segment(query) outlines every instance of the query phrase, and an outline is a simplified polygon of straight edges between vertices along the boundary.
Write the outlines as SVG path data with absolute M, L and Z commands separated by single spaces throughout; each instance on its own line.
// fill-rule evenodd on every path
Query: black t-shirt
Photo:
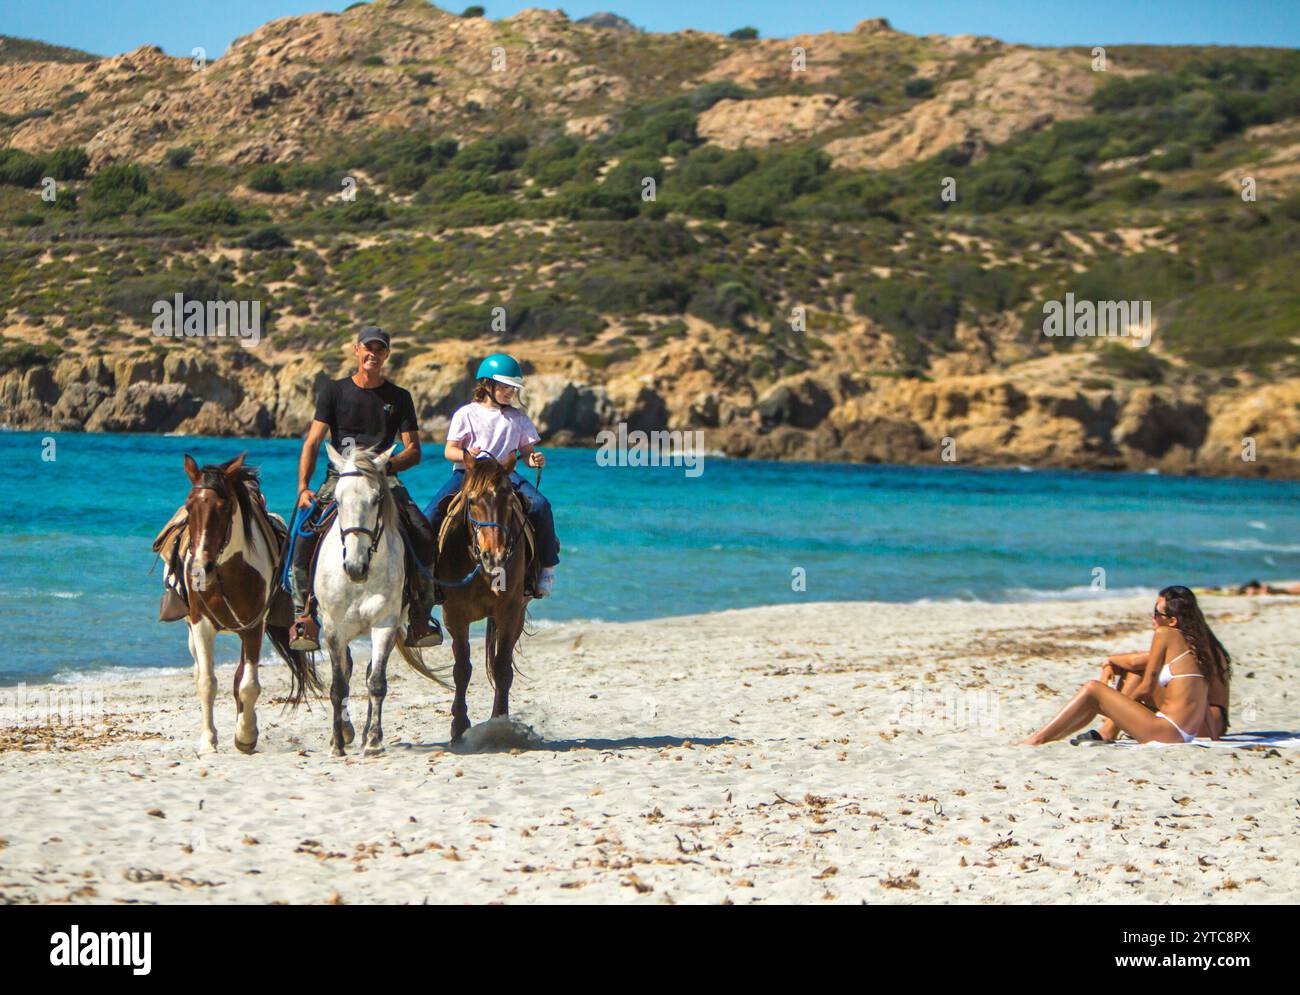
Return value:
M 399 433 L 416 431 L 418 427 L 413 399 L 408 391 L 387 380 L 375 388 L 361 388 L 349 377 L 328 383 L 321 391 L 316 402 L 315 419 L 330 425 L 332 446 L 344 453 L 349 446 L 374 449 L 381 452 L 389 448 Z

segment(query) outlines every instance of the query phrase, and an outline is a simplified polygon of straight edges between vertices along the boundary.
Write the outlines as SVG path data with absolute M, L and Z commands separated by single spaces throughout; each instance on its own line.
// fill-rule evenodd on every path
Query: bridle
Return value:
M 225 487 L 205 482 L 193 484 L 190 493 L 191 497 L 197 491 L 206 490 L 211 491 L 224 500 L 234 503 L 234 497 Z M 225 533 L 221 543 L 213 557 L 213 561 L 219 563 L 222 554 L 225 550 L 232 536 L 234 515 L 233 510 L 227 519 Z
M 343 527 L 340 518 L 339 523 L 340 542 L 344 547 L 347 536 L 353 534 L 368 535 L 371 539 L 368 555 L 373 556 L 376 551 L 384 533 L 383 511 L 382 498 L 376 517 L 376 524 L 374 529 L 359 526 Z M 371 476 L 361 471 L 348 471 L 337 473 L 338 478 L 347 477 L 366 477 Z
M 505 566 L 507 570 L 517 549 L 517 542 L 520 536 L 520 532 L 513 532 L 508 526 L 496 521 L 481 521 L 474 518 L 470 511 L 471 503 L 468 498 L 464 501 L 465 515 L 470 536 L 470 550 L 475 561 L 481 569 L 483 552 L 479 543 L 479 537 L 478 530 L 482 528 L 495 528 L 501 531 L 505 539 Z
M 216 567 L 213 572 L 216 579 L 217 592 L 226 611 L 235 623 L 234 631 L 242 632 L 260 623 L 264 617 L 274 590 L 273 584 L 267 583 L 267 600 L 258 614 L 250 621 L 244 622 L 231 604 L 225 591 L 220 571 L 220 559 L 232 536 L 233 531 L 234 511 L 232 510 L 227 519 L 225 535 L 213 558 Z M 192 485 L 191 496 L 197 491 L 208 489 L 237 508 L 238 502 L 227 488 L 207 482 L 205 478 L 204 482 Z M 217 628 L 222 628 L 221 624 L 203 598 L 198 598 L 198 604 L 207 610 Z M 196 551 L 191 547 L 190 557 L 194 556 Z

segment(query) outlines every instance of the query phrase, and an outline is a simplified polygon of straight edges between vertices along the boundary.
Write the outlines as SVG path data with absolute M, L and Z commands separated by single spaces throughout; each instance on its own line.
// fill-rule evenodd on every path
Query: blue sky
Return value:
M 557 4 L 575 19 L 598 10 L 612 10 L 651 32 L 688 28 L 725 32 L 744 25 L 756 26 L 765 38 L 848 28 L 866 17 L 884 16 L 898 29 L 915 34 L 988 34 L 1012 42 L 1042 45 L 1079 45 L 1141 43 L 1300 46 L 1300 3 L 1295 0 L 1090 0 L 873 0 L 869 3 L 831 0 L 810 3 L 791 0 L 711 0 L 601 0 Z M 146 44 L 158 44 L 171 55 L 185 55 L 200 45 L 214 58 L 235 38 L 277 17 L 314 11 L 344 9 L 347 0 L 0 0 L 0 32 L 88 50 L 98 54 L 116 54 Z M 528 7 L 546 7 L 542 1 L 511 3 L 486 2 L 488 17 L 503 18 Z M 466 5 L 455 2 L 443 8 L 458 11 Z

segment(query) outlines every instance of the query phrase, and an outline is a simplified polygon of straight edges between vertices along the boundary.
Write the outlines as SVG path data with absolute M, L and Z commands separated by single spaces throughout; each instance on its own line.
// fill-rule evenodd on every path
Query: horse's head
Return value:
M 254 471 L 244 466 L 245 453 L 223 464 L 199 467 L 193 457 L 185 454 L 184 466 L 192 486 L 186 502 L 187 522 L 191 559 L 190 583 L 195 590 L 203 591 L 208 587 L 222 552 L 230 541 L 236 509 L 239 505 L 235 490 Z
M 396 446 L 382 453 L 367 449 L 350 449 L 346 457 L 327 443 L 327 452 L 331 464 L 338 474 L 334 497 L 338 507 L 337 523 L 343 547 L 343 567 L 349 579 L 358 583 L 367 579 L 372 555 L 377 548 L 385 527 L 396 528 L 395 509 L 386 475 L 386 467 Z
M 465 505 L 471 552 L 475 560 L 481 565 L 494 593 L 500 594 L 505 592 L 505 573 L 511 554 L 511 502 L 514 492 L 508 475 L 515 464 L 512 457 L 505 465 L 490 457 L 471 458 L 467 454 L 464 460 L 466 478 L 462 489 Z

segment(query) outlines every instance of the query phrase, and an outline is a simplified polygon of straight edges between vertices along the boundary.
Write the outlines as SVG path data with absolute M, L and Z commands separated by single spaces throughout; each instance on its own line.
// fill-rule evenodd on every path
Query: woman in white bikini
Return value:
M 1052 721 L 1024 741 L 1022 745 L 1038 745 L 1064 738 L 1088 726 L 1099 714 L 1140 742 L 1187 743 L 1208 731 L 1208 679 L 1216 673 L 1226 684 L 1229 656 L 1209 628 L 1192 592 L 1182 585 L 1162 589 L 1152 614 L 1153 636 L 1142 679 L 1119 691 L 1098 680 L 1087 681 Z

